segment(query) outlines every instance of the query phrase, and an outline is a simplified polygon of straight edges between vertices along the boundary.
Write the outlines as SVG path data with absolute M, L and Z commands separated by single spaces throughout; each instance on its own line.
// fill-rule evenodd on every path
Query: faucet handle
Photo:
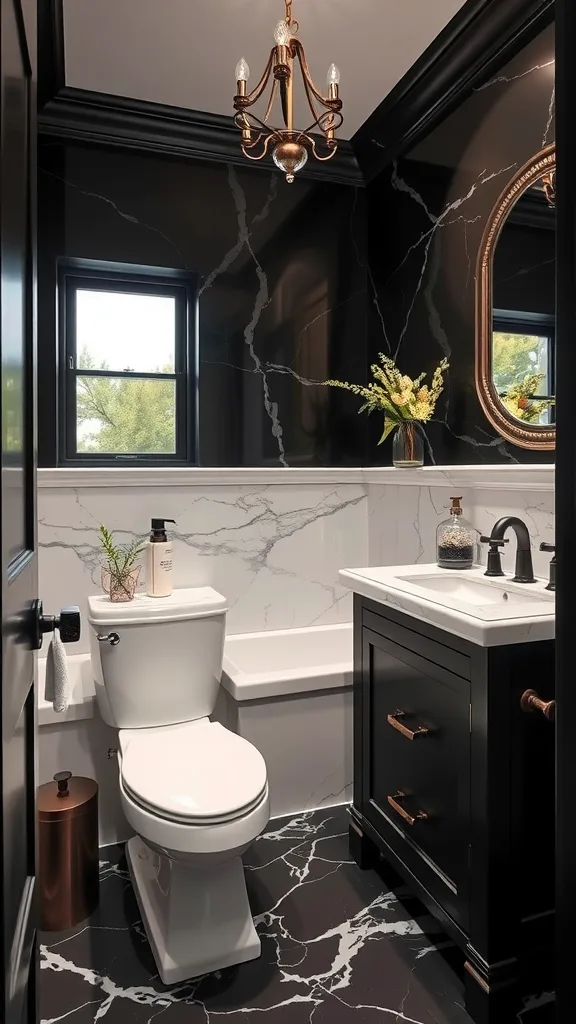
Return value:
M 501 557 L 499 549 L 508 543 L 508 539 L 496 539 L 491 537 L 481 536 L 480 541 L 489 545 L 489 549 L 487 561 L 487 566 L 485 575 L 489 577 L 499 577 L 504 576 L 501 563 Z
M 556 557 L 555 550 L 556 552 L 555 544 L 550 544 L 546 542 L 541 542 L 540 547 L 541 551 L 553 553 L 553 557 L 550 563 L 549 578 L 549 582 L 545 589 L 554 592 L 556 588 Z

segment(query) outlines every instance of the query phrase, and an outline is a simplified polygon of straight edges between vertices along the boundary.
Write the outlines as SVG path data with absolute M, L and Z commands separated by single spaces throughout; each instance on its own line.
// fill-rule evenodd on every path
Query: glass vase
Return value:
M 133 601 L 139 580 L 141 566 L 138 566 L 125 573 L 118 575 L 110 570 L 106 565 L 101 570 L 101 582 L 103 590 L 109 597 L 112 602 L 119 603 Z
M 393 437 L 393 465 L 398 468 L 411 468 L 424 466 L 424 449 L 422 436 L 417 421 L 407 420 L 398 424 Z

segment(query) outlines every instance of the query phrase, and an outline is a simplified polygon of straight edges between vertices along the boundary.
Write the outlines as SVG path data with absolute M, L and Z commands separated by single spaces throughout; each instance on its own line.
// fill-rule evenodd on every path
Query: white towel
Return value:
M 48 651 L 46 667 L 45 699 L 52 702 L 54 711 L 59 713 L 67 710 L 70 698 L 70 684 L 65 647 L 61 638 L 59 629 L 55 627 Z

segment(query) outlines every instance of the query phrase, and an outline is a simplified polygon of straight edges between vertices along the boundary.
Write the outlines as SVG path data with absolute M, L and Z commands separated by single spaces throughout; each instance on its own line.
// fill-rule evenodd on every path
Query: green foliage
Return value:
M 338 380 L 325 380 L 324 385 L 345 389 L 364 399 L 363 403 L 358 411 L 370 414 L 376 410 L 384 411 L 384 429 L 378 444 L 382 443 L 396 426 L 404 421 L 415 421 L 427 422 L 432 416 L 438 399 L 443 390 L 444 384 L 443 374 L 449 369 L 448 359 L 444 358 L 434 371 L 430 386 L 423 383 L 426 376 L 425 371 L 414 379 L 401 374 L 394 360 L 382 353 L 378 354 L 379 363 L 371 365 L 370 369 L 374 379 L 366 387 Z
M 161 380 L 130 378 L 83 377 L 78 376 L 77 415 L 78 425 L 96 420 L 101 426 L 78 437 L 78 450 L 84 452 L 129 453 L 169 453 L 175 451 L 175 382 L 171 380 Z M 106 362 L 97 367 L 85 350 L 81 355 L 79 365 L 86 369 L 108 369 Z M 174 368 L 170 365 L 159 368 L 157 372 L 172 373 Z
M 502 400 L 504 404 L 516 418 L 532 423 L 539 423 L 543 412 L 555 404 L 555 399 L 534 400 L 533 396 L 540 390 L 540 386 L 544 377 L 542 373 L 526 375 L 522 381 L 511 386 L 506 395 Z
M 105 567 L 113 578 L 120 583 L 124 582 L 135 566 L 137 558 L 143 551 L 145 545 L 139 540 L 135 540 L 128 544 L 115 545 L 112 533 L 102 524 L 99 528 L 99 535 L 102 548 L 105 558 Z
M 539 348 L 537 338 L 533 335 L 511 334 L 494 330 L 493 335 L 493 377 L 496 390 L 500 393 L 505 393 L 513 386 L 519 384 L 528 376 L 542 369 L 539 363 Z

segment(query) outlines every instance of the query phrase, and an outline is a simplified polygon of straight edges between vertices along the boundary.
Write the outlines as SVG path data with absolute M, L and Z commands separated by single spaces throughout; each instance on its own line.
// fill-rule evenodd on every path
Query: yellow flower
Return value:
M 448 367 L 448 359 L 443 359 L 433 373 L 430 386 L 421 384 L 427 376 L 425 372 L 413 379 L 400 373 L 393 359 L 379 352 L 378 361 L 370 367 L 373 379 L 367 386 L 334 380 L 324 381 L 327 385 L 346 389 L 364 400 L 358 412 L 380 409 L 391 422 L 397 421 L 399 417 L 410 418 L 426 421 L 432 417 L 437 400 L 444 387 L 443 373 Z M 508 395 L 509 399 L 513 399 L 515 395 Z M 535 389 L 528 393 L 533 394 Z

